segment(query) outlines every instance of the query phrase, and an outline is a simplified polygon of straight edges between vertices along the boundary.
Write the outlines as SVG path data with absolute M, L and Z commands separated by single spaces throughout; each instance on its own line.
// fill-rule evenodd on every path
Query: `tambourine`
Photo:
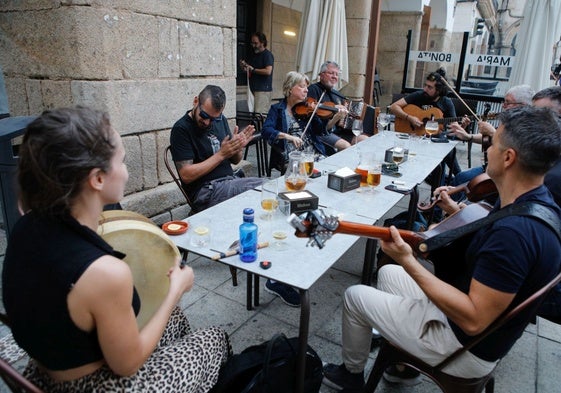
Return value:
M 116 250 L 126 254 L 124 261 L 130 266 L 133 276 L 133 281 L 141 300 L 141 308 L 137 320 L 139 327 L 143 327 L 154 314 L 163 301 L 169 290 L 169 279 L 167 275 L 168 270 L 173 266 L 175 258 L 180 256 L 179 250 L 167 235 L 149 219 L 135 212 L 118 210 L 104 211 L 100 217 L 97 232 L 102 238 Z

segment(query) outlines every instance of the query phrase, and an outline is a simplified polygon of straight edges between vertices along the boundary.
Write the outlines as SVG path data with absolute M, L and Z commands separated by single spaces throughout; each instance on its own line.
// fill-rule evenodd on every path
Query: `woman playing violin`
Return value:
M 309 83 L 308 76 L 291 70 L 286 76 L 283 85 L 283 93 L 285 97 L 282 101 L 271 106 L 264 124 L 262 134 L 264 139 L 272 146 L 270 168 L 275 168 L 283 174 L 288 160 L 288 154 L 294 150 L 312 149 L 316 155 L 325 156 L 324 148 L 318 137 L 325 134 L 325 128 L 321 119 L 315 115 L 310 118 L 297 118 L 292 110 L 295 105 L 306 101 Z M 304 133 L 309 119 L 310 124 Z

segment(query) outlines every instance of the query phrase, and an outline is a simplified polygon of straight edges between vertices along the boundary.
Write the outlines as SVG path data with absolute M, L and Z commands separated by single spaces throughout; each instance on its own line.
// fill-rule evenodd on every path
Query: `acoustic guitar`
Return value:
M 442 131 L 448 123 L 457 122 L 461 122 L 464 116 L 458 117 L 452 117 L 444 118 L 441 110 L 436 107 L 432 107 L 424 109 L 412 104 L 408 104 L 401 109 L 410 116 L 415 116 L 423 122 L 423 126 L 415 127 L 408 120 L 396 117 L 394 126 L 395 132 L 414 133 L 420 135 L 425 135 L 424 124 L 431 119 L 439 124 L 440 131 Z M 466 116 L 472 121 L 477 120 L 475 116 Z M 487 114 L 487 119 L 493 118 L 495 114 Z
M 337 233 L 373 238 L 387 241 L 391 239 L 389 227 L 382 227 L 339 220 L 338 217 L 325 215 L 322 210 L 313 210 L 299 216 L 292 214 L 289 219 L 289 223 L 296 229 L 295 233 L 296 237 L 305 237 L 310 239 L 308 244 L 319 248 L 323 248 L 327 240 Z M 424 232 L 415 232 L 407 230 L 398 229 L 401 236 L 413 249 L 417 253 L 426 257 L 429 252 L 450 243 L 456 238 L 446 239 L 446 232 L 470 223 L 487 216 L 492 207 L 484 202 L 469 205 L 453 214 L 433 228 Z M 430 239 L 436 239 L 437 234 L 439 242 L 431 242 Z

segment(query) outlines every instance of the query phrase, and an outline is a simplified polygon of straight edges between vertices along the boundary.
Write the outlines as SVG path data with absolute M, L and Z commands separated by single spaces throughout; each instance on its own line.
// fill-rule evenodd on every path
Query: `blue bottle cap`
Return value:
M 245 208 L 243 211 L 243 217 L 244 221 L 250 220 L 253 221 L 254 217 L 254 210 L 251 208 Z

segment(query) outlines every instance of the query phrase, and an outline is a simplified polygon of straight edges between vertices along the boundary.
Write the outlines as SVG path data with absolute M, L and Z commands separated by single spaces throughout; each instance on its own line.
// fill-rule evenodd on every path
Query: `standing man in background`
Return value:
M 243 70 L 248 72 L 250 89 L 254 96 L 254 112 L 263 113 L 267 113 L 271 104 L 274 57 L 271 51 L 267 49 L 267 40 L 265 34 L 256 31 L 251 38 L 251 45 L 255 54 L 250 61 L 241 60 L 240 64 Z

